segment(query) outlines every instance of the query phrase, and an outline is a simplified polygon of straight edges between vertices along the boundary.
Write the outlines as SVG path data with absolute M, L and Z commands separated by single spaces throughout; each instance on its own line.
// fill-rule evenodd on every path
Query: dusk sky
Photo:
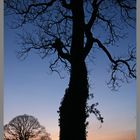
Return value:
M 16 56 L 16 52 L 20 48 L 17 43 L 17 39 L 15 31 L 8 28 L 7 23 L 11 21 L 9 19 L 5 19 L 4 38 L 4 124 L 8 123 L 12 119 L 18 115 L 28 114 L 34 116 L 39 119 L 40 124 L 46 127 L 46 129 L 51 135 L 52 140 L 59 140 L 59 133 L 58 120 L 59 116 L 57 112 L 59 108 L 61 100 L 63 97 L 65 89 L 68 87 L 69 77 L 64 73 L 65 78 L 61 80 L 57 73 L 51 73 L 48 67 L 48 63 L 47 59 L 41 59 L 36 53 L 32 53 L 23 61 L 19 60 Z M 98 108 L 104 118 L 104 123 L 102 124 L 98 121 L 94 115 L 91 115 L 89 119 L 90 122 L 88 128 L 88 140 L 134 140 L 134 138 L 136 127 L 136 81 L 132 81 L 128 84 L 122 84 L 122 86 L 117 92 L 113 92 L 107 87 L 106 82 L 109 77 L 107 72 L 110 63 L 108 59 L 102 51 L 103 50 L 95 49 L 93 63 L 90 61 L 89 68 L 90 93 L 94 93 L 94 98 L 89 102 L 99 102 Z M 119 47 L 114 49 L 115 48 L 109 50 L 115 55 L 124 54 L 127 49 L 127 45 L 135 44 L 135 30 L 131 29 L 133 30 L 129 30 L 128 38 L 119 43 Z

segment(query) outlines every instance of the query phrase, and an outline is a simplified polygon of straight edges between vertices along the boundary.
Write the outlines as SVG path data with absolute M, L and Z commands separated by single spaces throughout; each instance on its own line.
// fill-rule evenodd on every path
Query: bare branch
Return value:
M 110 19 L 106 19 L 102 14 L 99 14 L 97 15 L 98 19 L 99 19 L 106 23 L 107 27 L 108 28 L 111 35 L 111 40 L 109 41 L 113 42 L 114 41 L 115 43 L 115 39 L 122 36 L 119 34 L 121 33 L 117 34 L 115 28 L 119 29 L 119 26 L 118 26 L 114 24 L 113 23 L 113 22 L 111 18 Z M 112 18 L 113 18 L 113 17 L 112 16 Z
M 85 28 L 85 30 L 86 38 L 87 38 L 84 50 L 84 58 L 86 58 L 90 51 L 93 45 L 93 37 L 91 31 L 87 28 Z
M 128 78 L 130 79 L 134 78 L 135 80 L 136 76 L 136 65 L 135 58 L 136 60 L 135 54 L 133 48 L 130 52 L 129 50 L 129 58 L 125 59 L 119 58 L 115 60 L 115 58 L 114 60 L 110 53 L 107 49 L 101 42 L 101 41 L 95 38 L 93 38 L 93 41 L 97 43 L 100 48 L 105 52 L 112 64 L 111 69 L 112 70 L 111 73 L 111 78 L 109 82 L 107 83 L 112 85 L 111 88 L 113 89 L 117 89 L 115 88 L 120 86 L 119 84 L 120 80 L 122 83 L 124 80 L 125 79 L 128 83 Z M 133 64 L 130 63 L 133 62 Z M 120 78 L 121 77 L 123 78 Z
M 12 13 L 17 13 L 15 14 L 20 16 L 20 17 L 18 21 L 18 24 L 16 28 L 20 27 L 21 26 L 27 22 L 29 21 L 33 21 L 38 18 L 38 16 L 42 15 L 48 8 L 49 7 L 51 7 L 56 0 L 52 0 L 48 2 L 36 2 L 32 1 L 29 3 L 30 2 L 26 2 L 23 0 L 20 2 L 19 2 L 15 0 L 6 0 L 4 1 L 5 5 L 7 11 L 8 10 L 10 9 Z
M 62 4 L 63 7 L 67 9 L 72 9 L 72 5 L 67 3 L 66 0 L 60 0 Z
M 71 59 L 70 54 L 66 53 L 64 53 L 62 49 L 64 49 L 62 48 L 66 49 L 61 40 L 57 38 L 55 41 L 54 45 L 53 43 L 53 49 L 54 47 L 57 51 L 59 56 L 64 59 L 69 60 L 67 61 L 71 62 Z
M 97 17 L 98 12 L 100 4 L 104 1 L 102 0 L 100 0 L 98 3 L 98 0 L 93 0 L 92 4 L 93 10 L 91 17 L 88 23 L 87 24 L 87 28 L 90 29 L 91 29 L 91 28 L 93 25 Z
M 126 23 L 130 26 L 134 28 L 134 26 L 128 22 L 133 21 L 134 21 L 135 23 L 136 19 L 135 13 L 136 15 L 135 10 L 136 12 L 136 1 L 135 0 L 129 1 L 125 0 L 127 1 L 119 0 L 117 0 L 115 1 L 118 6 L 119 7 L 122 18 L 124 21 Z
M 136 9 L 136 6 L 131 5 L 128 3 L 124 3 L 125 1 L 123 3 L 123 0 L 116 0 L 116 4 L 117 2 L 118 4 L 121 8 L 128 9 L 132 10 L 130 9 Z

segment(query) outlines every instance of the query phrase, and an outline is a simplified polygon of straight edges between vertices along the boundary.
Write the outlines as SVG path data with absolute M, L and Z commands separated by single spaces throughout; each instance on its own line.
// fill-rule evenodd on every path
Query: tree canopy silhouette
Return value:
M 33 140 L 33 139 L 44 140 L 51 140 L 50 135 L 51 134 L 47 133 L 45 127 L 42 126 L 35 117 L 31 116 L 24 114 L 26 115 L 20 115 L 12 119 L 9 123 L 4 126 L 4 140 L 28 140 L 32 139 Z
M 100 112 L 96 110 L 95 105 L 88 107 L 87 100 L 89 97 L 89 88 L 88 75 L 86 63 L 90 52 L 93 52 L 95 48 L 99 48 L 106 54 L 111 64 L 110 79 L 107 84 L 114 90 L 118 88 L 122 82 L 127 82 L 131 79 L 136 79 L 136 65 L 135 46 L 133 49 L 130 46 L 126 57 L 119 56 L 114 58 L 108 48 L 117 46 L 119 41 L 125 37 L 125 33 L 127 28 L 135 27 L 136 0 L 63 0 L 41 0 L 43 1 L 35 0 L 5 0 L 5 13 L 12 15 L 12 19 L 15 19 L 13 23 L 13 28 L 19 28 L 25 27 L 25 31 L 20 34 L 22 47 L 19 53 L 19 58 L 24 58 L 33 50 L 37 51 L 42 58 L 52 58 L 50 65 L 50 70 L 57 72 L 61 77 L 61 71 L 58 71 L 60 67 L 68 70 L 70 75 L 70 80 L 59 110 L 60 116 L 59 122 L 60 128 L 60 140 L 70 140 L 74 138 L 78 140 L 86 140 L 86 119 L 89 112 L 94 113 L 101 122 L 103 122 L 103 118 L 101 117 Z M 23 26 L 29 23 L 29 26 Z

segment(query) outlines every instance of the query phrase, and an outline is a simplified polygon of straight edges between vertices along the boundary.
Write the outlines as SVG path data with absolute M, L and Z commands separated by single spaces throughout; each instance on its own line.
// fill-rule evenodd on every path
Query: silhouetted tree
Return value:
M 100 112 L 96 109 L 96 105 L 88 106 L 86 101 L 89 97 L 89 90 L 88 75 L 86 63 L 91 51 L 92 53 L 95 48 L 100 48 L 107 56 L 111 63 L 110 79 L 108 83 L 114 91 L 122 82 L 135 78 L 136 78 L 136 64 L 135 49 L 129 48 L 129 54 L 125 57 L 119 56 L 114 58 L 109 50 L 109 47 L 117 45 L 121 38 L 124 39 L 126 29 L 133 26 L 135 27 L 135 22 L 136 0 L 40 0 L 5 0 L 5 12 L 12 15 L 12 19 L 15 17 L 13 28 L 18 28 L 22 27 L 27 23 L 33 26 L 25 26 L 25 31 L 20 35 L 22 48 L 18 55 L 24 59 L 29 54 L 31 50 L 36 50 L 42 58 L 51 57 L 50 70 L 57 72 L 61 76 L 60 68 L 68 69 L 70 74 L 70 79 L 69 84 L 59 110 L 60 116 L 59 122 L 60 128 L 60 140 L 70 140 L 74 139 L 79 140 L 86 140 L 86 128 L 87 124 L 86 119 L 89 113 L 94 113 L 102 123 L 104 119 L 100 116 Z
M 50 136 L 47 132 L 45 135 L 40 136 L 40 139 L 38 140 L 51 140 Z
M 45 127 L 42 126 L 35 117 L 27 115 L 20 115 L 18 116 L 13 119 L 7 124 L 4 127 L 4 140 L 29 140 L 33 139 L 38 138 L 38 140 L 42 140 L 42 137 L 47 138 L 43 140 L 51 140 L 49 133 L 47 133 Z

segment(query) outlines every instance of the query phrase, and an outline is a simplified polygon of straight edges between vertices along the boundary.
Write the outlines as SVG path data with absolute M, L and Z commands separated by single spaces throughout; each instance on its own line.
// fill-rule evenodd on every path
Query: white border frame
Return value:
M 4 62 L 3 58 L 4 48 L 3 50 L 4 46 L 3 48 L 4 44 L 3 41 L 4 31 L 3 33 L 4 29 L 4 25 L 3 22 L 4 24 L 3 8 L 3 0 L 0 0 L 0 140 L 3 140 L 3 73 L 4 75 L 3 66 L 4 66 L 3 63 Z M 139 131 L 140 123 L 140 92 L 139 94 L 140 90 L 140 85 L 139 87 L 140 79 L 140 27 L 138 27 L 139 24 L 140 26 L 140 0 L 137 0 L 137 27 L 136 30 L 137 28 L 137 32 L 136 36 L 137 34 L 136 40 L 137 38 L 137 45 L 136 43 L 137 47 L 137 109 L 136 126 L 137 126 L 136 129 L 136 140 L 140 140 L 140 135 Z
M 4 51 L 3 46 L 3 29 L 4 31 L 3 24 L 3 20 L 4 22 L 3 17 L 3 0 L 0 0 L 0 140 L 3 140 L 3 49 Z
M 136 28 L 136 32 L 137 38 L 136 36 L 137 45 L 136 43 L 137 49 L 137 53 L 136 51 L 137 55 L 137 99 L 136 101 L 137 105 L 136 112 L 137 110 L 136 125 L 136 139 L 139 140 L 140 140 L 140 135 L 139 128 L 140 130 L 139 126 L 140 128 L 140 92 L 139 94 L 140 90 L 140 85 L 139 87 L 140 81 L 140 26 L 139 28 L 140 22 L 140 0 L 137 0 L 137 16 L 136 20 L 137 20 L 136 24 L 137 24 Z

